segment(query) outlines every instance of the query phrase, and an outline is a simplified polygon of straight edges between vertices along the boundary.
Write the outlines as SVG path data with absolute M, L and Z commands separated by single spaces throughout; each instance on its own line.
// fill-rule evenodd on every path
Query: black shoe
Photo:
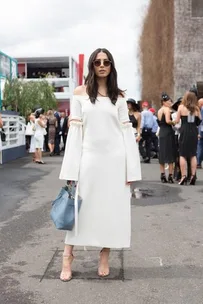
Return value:
M 187 177 L 184 175 L 181 179 L 179 183 L 179 185 L 187 185 Z
M 194 175 L 192 175 L 190 181 L 190 185 L 195 185 L 196 181 L 196 176 Z
M 168 178 L 168 182 L 173 184 L 174 182 L 172 174 L 169 174 Z
M 161 180 L 162 183 L 167 183 L 167 179 L 166 178 L 165 173 L 161 173 L 161 178 L 160 176 Z
M 158 155 L 156 154 L 151 158 L 156 159 L 158 159 Z
M 148 158 L 144 160 L 144 163 L 150 163 L 150 159 Z

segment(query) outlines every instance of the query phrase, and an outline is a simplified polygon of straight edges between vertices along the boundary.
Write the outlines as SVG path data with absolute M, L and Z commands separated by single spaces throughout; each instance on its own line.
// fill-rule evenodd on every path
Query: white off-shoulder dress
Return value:
M 118 98 L 116 105 L 112 104 L 110 99 L 106 97 L 98 97 L 96 103 L 92 104 L 88 96 L 80 96 L 74 95 L 71 101 L 71 119 L 80 120 L 71 122 L 67 139 L 65 153 L 60 174 L 60 179 L 78 181 L 78 191 L 83 201 L 78 217 L 78 232 L 72 231 L 67 232 L 65 240 L 65 244 L 82 246 L 89 246 L 113 248 L 126 248 L 130 247 L 131 233 L 131 202 L 130 186 L 125 184 L 128 181 L 134 181 L 141 180 L 141 173 L 140 160 L 138 148 L 134 135 L 131 123 L 125 123 L 129 121 L 127 105 L 125 98 Z

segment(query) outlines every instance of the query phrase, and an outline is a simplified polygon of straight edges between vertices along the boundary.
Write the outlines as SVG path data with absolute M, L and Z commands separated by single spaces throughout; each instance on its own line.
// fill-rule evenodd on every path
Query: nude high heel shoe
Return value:
M 109 252 L 103 249 L 100 252 L 100 258 L 98 270 L 98 276 L 102 277 L 106 277 L 109 276 L 110 273 L 108 259 L 109 261 L 109 256 L 110 250 Z
M 69 255 L 63 255 L 62 272 L 61 270 L 60 279 L 61 281 L 66 282 L 70 281 L 72 278 L 72 276 L 71 265 L 74 259 L 74 258 L 73 254 Z

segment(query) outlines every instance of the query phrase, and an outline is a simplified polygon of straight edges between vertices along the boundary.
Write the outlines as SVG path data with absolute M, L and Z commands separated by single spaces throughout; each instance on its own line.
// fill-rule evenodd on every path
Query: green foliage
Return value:
M 18 111 L 21 115 L 25 117 L 32 112 L 35 107 L 38 106 L 42 107 L 46 111 L 51 108 L 56 109 L 57 105 L 57 102 L 53 92 L 53 89 L 46 80 L 40 81 L 26 81 L 19 79 L 15 79 L 9 80 L 9 78 L 6 82 L 4 90 L 4 95 L 3 106 L 7 109 Z

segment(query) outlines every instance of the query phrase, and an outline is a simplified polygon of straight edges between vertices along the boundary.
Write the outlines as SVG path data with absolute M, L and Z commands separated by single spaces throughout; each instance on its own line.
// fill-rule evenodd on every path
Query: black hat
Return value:
M 182 101 L 183 97 L 179 97 L 176 102 L 172 105 L 172 109 L 176 111 L 178 110 L 178 108 Z
M 44 113 L 44 109 L 43 108 L 39 108 L 35 110 L 35 117 L 38 118 L 39 118 L 40 115 Z
M 171 99 L 167 93 L 163 92 L 161 96 L 161 100 L 163 101 L 167 101 Z
M 130 98 L 127 100 L 127 103 L 130 103 L 132 106 L 135 112 L 136 111 L 140 111 L 140 107 L 138 103 L 136 103 L 136 101 L 134 99 Z
M 198 95 L 198 91 L 196 86 L 194 86 L 190 88 L 189 92 L 190 92 L 194 93 L 197 97 Z
M 130 98 L 127 100 L 127 104 L 128 103 L 136 104 L 136 101 L 134 99 Z

